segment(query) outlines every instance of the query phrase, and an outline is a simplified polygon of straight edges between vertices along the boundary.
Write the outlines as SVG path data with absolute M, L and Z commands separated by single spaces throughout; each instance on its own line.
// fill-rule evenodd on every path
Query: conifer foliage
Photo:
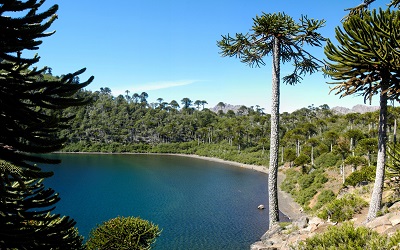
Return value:
M 336 28 L 336 38 L 340 45 L 336 46 L 329 40 L 324 50 L 328 59 L 326 73 L 332 77 L 335 85 L 332 90 L 341 95 L 341 97 L 356 94 L 363 95 L 366 101 L 372 99 L 374 95 L 379 95 L 380 101 L 377 166 L 375 183 L 371 199 L 369 212 L 367 220 L 370 220 L 376 217 L 381 205 L 384 178 L 385 174 L 386 148 L 387 116 L 387 100 L 395 100 L 399 101 L 400 93 L 400 35 L 399 31 L 400 23 L 400 12 L 389 8 L 385 10 L 380 9 L 370 11 L 366 10 L 357 15 L 349 15 L 343 24 L 343 30 L 340 28 Z
M 67 117 L 61 111 L 72 106 L 78 106 L 86 104 L 90 100 L 75 97 L 78 92 L 92 81 L 93 77 L 89 78 L 86 82 L 80 84 L 75 80 L 85 69 L 66 75 L 60 79 L 52 78 L 47 78 L 43 75 L 49 68 L 38 69 L 33 65 L 41 59 L 38 55 L 30 56 L 28 51 L 37 50 L 42 43 L 41 38 L 51 36 L 54 32 L 45 32 L 57 18 L 56 12 L 59 6 L 55 5 L 44 11 L 40 10 L 45 0 L 28 0 L 24 1 L 9 0 L 0 2 L 0 249 L 82 249 L 82 239 L 74 227 L 75 221 L 70 218 L 51 213 L 59 199 L 54 190 L 45 188 L 42 183 L 44 177 L 50 177 L 52 173 L 44 172 L 34 164 L 39 163 L 55 163 L 59 161 L 45 158 L 39 155 L 61 149 L 65 140 L 59 138 L 59 133 L 73 116 Z
M 255 66 L 264 65 L 263 56 L 272 55 L 272 80 L 271 129 L 270 152 L 269 177 L 268 187 L 269 189 L 269 218 L 270 226 L 279 221 L 278 210 L 277 180 L 279 141 L 279 116 L 280 94 L 280 64 L 290 62 L 294 64 L 294 69 L 292 73 L 283 77 L 283 81 L 288 84 L 293 85 L 299 83 L 304 75 L 313 73 L 318 71 L 320 61 L 309 53 L 304 48 L 305 45 L 316 46 L 321 46 L 324 39 L 317 30 L 325 25 L 325 20 L 320 20 L 310 19 L 306 16 L 302 16 L 298 22 L 291 17 L 283 13 L 275 13 L 271 14 L 263 13 L 263 15 L 255 17 L 251 35 L 238 33 L 233 37 L 229 35 L 223 36 L 217 45 L 220 47 L 222 56 L 238 57 L 243 62 L 251 66 Z
M 4 173 L 0 177 L 0 249 L 82 249 L 82 238 L 74 227 L 76 222 L 68 217 L 62 217 L 58 214 L 51 213 L 60 198 L 51 188 L 46 189 L 42 183 L 43 179 L 36 179 L 21 177 L 18 181 L 4 178 Z M 4 161 L 0 160 L 0 165 L 6 168 L 17 168 Z
M 63 78 L 56 80 L 45 80 L 43 74 L 48 68 L 37 69 L 34 65 L 41 58 L 37 55 L 24 57 L 28 51 L 37 50 L 42 42 L 41 38 L 51 36 L 54 32 L 45 32 L 57 18 L 56 12 L 59 6 L 55 5 L 45 11 L 38 12 L 44 1 L 30 0 L 28 1 L 0 1 L 0 139 L 0 158 L 27 169 L 26 174 L 31 170 L 39 171 L 36 167 L 26 162 L 52 162 L 41 157 L 31 155 L 26 153 L 46 153 L 58 150 L 62 147 L 64 140 L 58 138 L 57 134 L 72 117 L 64 117 L 61 112 L 65 108 L 84 104 L 89 100 L 74 98 L 74 94 L 93 81 L 93 77 L 78 85 L 74 79 L 86 69 L 82 69 L 72 74 L 66 74 Z

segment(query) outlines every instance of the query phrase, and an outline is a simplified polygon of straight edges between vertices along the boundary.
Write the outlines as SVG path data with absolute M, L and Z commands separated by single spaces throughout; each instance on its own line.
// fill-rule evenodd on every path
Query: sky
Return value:
M 209 103 L 204 107 L 211 108 L 220 102 L 236 105 L 254 106 L 258 105 L 270 114 L 271 100 L 271 57 L 264 58 L 266 65 L 258 68 L 252 68 L 233 57 L 222 57 L 216 42 L 224 35 L 249 32 L 253 24 L 253 18 L 264 13 L 284 12 L 297 20 L 303 15 L 316 19 L 326 19 L 326 26 L 320 30 L 323 36 L 334 40 L 334 28 L 340 25 L 340 21 L 346 14 L 344 9 L 361 4 L 360 0 L 319 1 L 315 0 L 205 0 L 201 1 L 185 0 L 123 0 L 105 1 L 101 0 L 65 1 L 47 0 L 41 11 L 54 4 L 59 4 L 58 18 L 48 31 L 56 30 L 56 34 L 43 39 L 43 43 L 37 52 L 41 58 L 38 67 L 48 66 L 52 68 L 53 75 L 60 75 L 76 71 L 86 66 L 87 71 L 79 77 L 82 82 L 94 74 L 95 80 L 85 89 L 95 91 L 103 87 L 109 87 L 115 97 L 128 91 L 130 95 L 143 92 L 148 94 L 148 102 L 156 102 L 160 97 L 166 102 L 176 100 L 179 104 L 184 97 L 193 100 L 204 100 Z M 329 78 L 325 78 L 320 71 L 312 75 L 304 76 L 302 82 L 294 86 L 281 84 L 281 99 L 280 112 L 290 112 L 311 105 L 319 106 L 327 103 L 331 108 L 336 106 L 351 107 L 364 103 L 363 97 L 350 96 L 342 98 L 330 92 Z M 307 49 L 320 59 L 325 59 L 322 46 L 318 48 Z M 281 66 L 281 76 L 289 74 L 293 68 L 289 62 Z M 377 0 L 370 6 L 374 8 L 384 7 L 390 0 Z M 378 97 L 375 97 L 372 105 L 378 105 Z

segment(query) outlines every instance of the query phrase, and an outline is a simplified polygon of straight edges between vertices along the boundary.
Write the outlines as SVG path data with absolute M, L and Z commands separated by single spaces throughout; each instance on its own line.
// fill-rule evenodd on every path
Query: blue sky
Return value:
M 86 89 L 95 91 L 103 87 L 109 87 L 114 95 L 125 94 L 125 90 L 129 90 L 131 95 L 135 93 L 148 92 L 148 102 L 154 102 L 161 97 L 167 102 L 174 100 L 179 101 L 186 97 L 192 100 L 206 100 L 209 108 L 214 107 L 220 101 L 234 105 L 261 106 L 269 114 L 271 90 L 271 58 L 265 58 L 266 65 L 259 68 L 252 68 L 235 58 L 221 57 L 216 43 L 223 35 L 248 32 L 253 24 L 252 18 L 263 13 L 284 12 L 297 20 L 304 14 L 311 18 L 326 20 L 326 27 L 320 31 L 325 37 L 334 38 L 334 27 L 340 25 L 340 20 L 346 13 L 343 9 L 361 4 L 360 0 L 321 1 L 311 0 L 298 1 L 292 0 L 205 0 L 201 1 L 183 0 L 163 0 L 67 1 L 46 0 L 45 6 L 59 4 L 58 18 L 50 29 L 57 31 L 54 35 L 45 39 L 38 52 L 41 59 L 37 66 L 50 66 L 53 70 L 53 74 L 59 75 L 75 71 L 83 67 L 87 67 L 87 72 L 80 77 L 81 81 L 94 74 L 96 80 Z M 328 79 L 324 78 L 321 72 L 310 76 L 305 76 L 302 82 L 295 86 L 281 85 L 281 112 L 289 112 L 313 104 L 317 106 L 327 104 L 331 107 L 338 106 L 351 107 L 364 102 L 362 97 L 348 97 L 342 98 L 329 92 Z M 324 59 L 323 48 L 314 48 L 310 51 L 320 58 Z M 293 68 L 288 64 L 281 67 L 281 76 L 286 75 Z M 377 8 L 386 4 L 390 1 L 378 0 L 371 6 Z M 377 96 L 372 104 L 378 105 Z

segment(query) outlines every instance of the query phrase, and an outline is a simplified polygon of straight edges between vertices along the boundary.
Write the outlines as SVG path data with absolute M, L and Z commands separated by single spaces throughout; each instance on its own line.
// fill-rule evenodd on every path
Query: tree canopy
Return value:
M 54 31 L 46 32 L 57 17 L 58 5 L 54 5 L 47 10 L 38 12 L 44 1 L 5 1 L 0 8 L 0 119 L 0 158 L 19 166 L 24 167 L 28 170 L 37 170 L 30 162 L 54 162 L 32 154 L 47 153 L 60 149 L 65 141 L 56 134 L 62 129 L 73 116 L 63 116 L 61 110 L 71 106 L 78 106 L 86 104 L 90 100 L 83 98 L 78 98 L 75 94 L 90 83 L 94 79 L 91 77 L 85 82 L 77 84 L 75 80 L 78 75 L 86 70 L 82 69 L 74 73 L 68 74 L 59 79 L 45 79 L 44 74 L 48 68 L 37 69 L 34 65 L 41 58 L 36 55 L 32 57 L 24 57 L 24 53 L 28 50 L 37 50 L 42 42 L 42 38 L 52 35 Z M 13 16 L 6 15 L 13 11 Z

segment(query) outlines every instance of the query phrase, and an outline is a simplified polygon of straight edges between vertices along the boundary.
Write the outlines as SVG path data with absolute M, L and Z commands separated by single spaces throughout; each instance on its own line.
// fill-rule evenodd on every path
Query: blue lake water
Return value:
M 163 230 L 153 249 L 191 249 L 195 250 L 220 249 L 249 249 L 249 245 L 258 240 L 268 228 L 268 211 L 256 209 L 259 204 L 267 204 L 267 175 L 250 170 L 205 160 L 184 157 L 163 155 L 104 155 L 54 154 L 52 158 L 62 159 L 62 164 L 49 167 L 56 174 L 45 181 L 46 186 L 54 189 L 60 194 L 61 200 L 57 205 L 55 212 L 70 216 L 76 220 L 79 231 L 86 238 L 92 228 L 106 220 L 119 216 L 135 216 L 154 222 Z

